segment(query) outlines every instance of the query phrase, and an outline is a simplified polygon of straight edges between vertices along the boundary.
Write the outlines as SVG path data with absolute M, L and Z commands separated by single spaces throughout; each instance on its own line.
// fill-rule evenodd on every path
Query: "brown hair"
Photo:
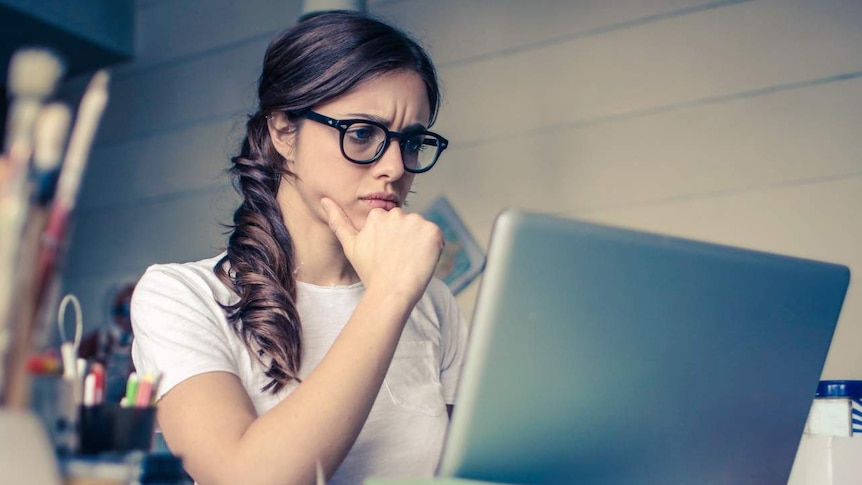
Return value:
M 369 16 L 355 12 L 339 11 L 314 16 L 277 36 L 267 48 L 258 87 L 258 110 L 249 116 L 239 154 L 231 159 L 230 175 L 243 200 L 234 213 L 226 254 L 215 268 L 216 275 L 240 297 L 237 303 L 223 306 L 232 326 L 248 348 L 262 360 L 270 358 L 266 375 L 272 380 L 261 390 L 276 393 L 292 380 L 298 380 L 301 357 L 301 324 L 296 303 L 294 247 L 276 197 L 282 177 L 292 175 L 286 167 L 285 160 L 275 150 L 269 135 L 266 117 L 275 112 L 294 113 L 324 103 L 349 91 L 364 81 L 389 72 L 406 69 L 416 72 L 425 82 L 432 113 L 429 124 L 433 123 L 440 105 L 440 94 L 436 71 L 427 53 L 417 42 L 401 31 Z

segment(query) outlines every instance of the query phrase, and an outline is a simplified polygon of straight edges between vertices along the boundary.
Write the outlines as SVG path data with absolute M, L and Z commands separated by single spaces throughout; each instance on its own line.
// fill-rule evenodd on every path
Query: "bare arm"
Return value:
M 327 477 L 331 475 L 347 454 L 362 427 L 381 386 L 405 322 L 427 284 L 442 245 L 442 236 L 437 227 L 416 215 L 394 210 L 390 212 L 373 211 L 361 233 L 356 231 L 339 208 L 325 206 L 330 217 L 330 223 L 366 288 L 366 293 L 326 356 L 308 377 L 285 399 L 264 415 L 257 417 L 250 399 L 236 376 L 225 372 L 212 372 L 190 378 L 175 386 L 159 403 L 159 422 L 172 451 L 183 458 L 186 467 L 200 484 L 232 483 L 255 484 L 314 483 L 316 462 L 319 458 Z M 423 257 L 417 258 L 417 248 L 425 248 Z
M 207 373 L 186 380 L 164 396 L 159 405 L 159 421 L 173 452 L 183 457 L 187 469 L 200 484 L 217 483 L 314 483 L 314 463 L 319 458 L 328 476 L 335 470 L 351 447 L 370 410 L 392 357 L 406 314 L 393 311 L 384 317 L 379 309 L 395 306 L 369 294 L 361 303 L 325 358 L 298 388 L 268 413 L 257 417 L 250 399 L 236 376 L 223 372 Z

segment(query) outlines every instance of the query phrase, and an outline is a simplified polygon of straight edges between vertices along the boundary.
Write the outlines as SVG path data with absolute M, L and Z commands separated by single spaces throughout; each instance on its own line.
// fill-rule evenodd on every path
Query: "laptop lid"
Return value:
M 513 483 L 656 484 L 687 483 L 786 484 L 849 282 L 848 267 L 507 209 L 496 220 L 474 314 L 466 358 L 457 393 L 455 409 L 438 470 L 439 476 Z

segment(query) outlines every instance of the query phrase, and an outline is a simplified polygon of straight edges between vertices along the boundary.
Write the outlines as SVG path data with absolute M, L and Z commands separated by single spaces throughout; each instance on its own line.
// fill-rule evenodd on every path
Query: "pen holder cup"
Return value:
M 80 411 L 80 443 L 79 450 L 80 454 L 88 455 L 106 452 L 126 452 L 136 450 L 149 451 L 152 444 L 154 426 L 156 414 L 156 407 L 122 407 L 117 404 L 102 404 L 93 406 L 81 406 Z

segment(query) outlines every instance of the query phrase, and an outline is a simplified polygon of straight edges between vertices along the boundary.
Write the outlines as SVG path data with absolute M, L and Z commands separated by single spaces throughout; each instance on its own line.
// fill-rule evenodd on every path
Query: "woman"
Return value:
M 448 142 L 429 130 L 439 108 L 439 90 L 435 70 L 424 50 L 404 33 L 358 13 L 334 12 L 307 19 L 275 39 L 267 50 L 258 90 L 259 110 L 248 118 L 246 137 L 231 169 L 243 201 L 234 216 L 234 227 L 224 255 L 195 263 L 151 266 L 138 284 L 131 304 L 135 338 L 133 353 L 137 372 L 162 372 L 157 419 L 168 445 L 199 483 L 313 483 L 318 462 L 332 483 L 361 483 L 366 476 L 430 476 L 438 459 L 461 362 L 466 331 L 454 298 L 442 282 L 431 277 L 444 242 L 439 227 L 402 209 L 415 175 L 431 168 Z

